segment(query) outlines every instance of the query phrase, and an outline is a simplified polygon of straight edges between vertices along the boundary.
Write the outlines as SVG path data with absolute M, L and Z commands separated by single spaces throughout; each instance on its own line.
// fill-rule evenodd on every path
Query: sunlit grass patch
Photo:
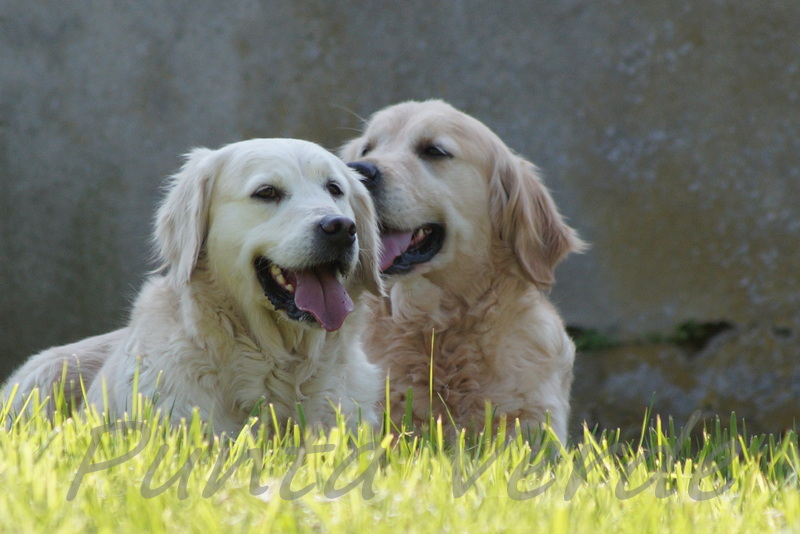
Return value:
M 449 439 L 445 424 L 436 420 L 422 429 L 340 424 L 326 431 L 306 426 L 300 413 L 297 422 L 282 426 L 265 408 L 236 436 L 213 436 L 197 416 L 175 428 L 146 399 L 135 398 L 129 415 L 115 422 L 93 411 L 71 416 L 65 406 L 58 406 L 52 419 L 44 416 L 42 398 L 31 397 L 29 415 L 12 418 L 8 428 L 0 429 L 0 528 L 9 532 L 206 532 L 219 530 L 301 532 L 533 532 L 655 532 L 678 531 L 729 532 L 800 531 L 800 462 L 797 433 L 790 431 L 781 436 L 750 436 L 733 415 L 723 420 L 677 422 L 646 417 L 638 440 L 620 441 L 618 431 L 585 430 L 579 442 L 563 446 L 549 432 L 525 433 L 513 422 L 500 423 L 492 433 L 461 434 Z M 0 421 L 10 420 L 3 406 Z

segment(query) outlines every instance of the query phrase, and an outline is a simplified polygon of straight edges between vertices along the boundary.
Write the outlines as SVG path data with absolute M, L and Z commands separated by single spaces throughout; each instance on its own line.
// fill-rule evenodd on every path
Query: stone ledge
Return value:
M 706 419 L 718 416 L 724 421 L 729 420 L 731 412 L 745 421 L 748 433 L 781 433 L 800 424 L 800 337 L 796 329 L 763 325 L 734 327 L 714 337 L 698 352 L 689 347 L 670 342 L 644 342 L 623 344 L 595 351 L 579 353 L 576 359 L 571 429 L 573 437 L 579 437 L 584 420 L 590 429 L 596 426 L 603 429 L 621 428 L 623 437 L 638 436 L 646 409 L 651 405 L 653 417 L 657 414 L 665 421 L 670 415 L 678 426 L 685 424 L 694 410 L 700 409 Z

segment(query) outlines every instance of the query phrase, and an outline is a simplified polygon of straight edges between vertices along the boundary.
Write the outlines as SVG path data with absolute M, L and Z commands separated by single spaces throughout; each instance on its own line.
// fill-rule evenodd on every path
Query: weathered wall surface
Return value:
M 779 327 L 756 326 L 752 327 L 733 327 L 711 338 L 701 347 L 688 347 L 684 344 L 649 341 L 630 343 L 582 354 L 576 365 L 576 381 L 573 388 L 572 436 L 580 437 L 584 422 L 590 428 L 621 428 L 626 438 L 638 437 L 646 408 L 650 409 L 652 416 L 672 417 L 676 428 L 686 425 L 695 411 L 699 409 L 705 421 L 718 416 L 725 426 L 734 412 L 739 422 L 744 419 L 748 432 L 779 434 L 800 425 L 800 367 L 797 354 L 800 335 L 797 331 Z
M 352 135 L 360 117 L 401 99 L 441 97 L 484 121 L 515 149 L 540 165 L 561 209 L 594 247 L 586 255 L 570 258 L 561 268 L 553 296 L 569 322 L 632 338 L 691 319 L 800 328 L 800 208 L 800 4 L 795 0 L 711 0 L 444 2 L 408 0 L 392 2 L 255 1 L 227 4 L 211 1 L 65 2 L 0 0 L 0 293 L 0 376 L 18 359 L 37 350 L 119 326 L 147 268 L 150 222 L 161 179 L 179 166 L 179 155 L 197 145 L 214 146 L 253 136 L 305 137 L 333 149 Z

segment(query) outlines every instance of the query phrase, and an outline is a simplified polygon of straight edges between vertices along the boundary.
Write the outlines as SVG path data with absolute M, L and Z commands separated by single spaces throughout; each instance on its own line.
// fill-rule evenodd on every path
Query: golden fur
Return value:
M 430 357 L 433 343 L 434 415 L 463 427 L 482 423 L 487 399 L 511 421 L 518 418 L 524 427 L 539 426 L 549 415 L 553 429 L 561 440 L 566 440 L 574 348 L 555 309 L 545 295 L 554 280 L 553 269 L 569 252 L 582 250 L 584 244 L 560 216 L 534 165 L 514 154 L 486 125 L 440 101 L 400 103 L 378 112 L 368 121 L 363 135 L 344 146 L 340 156 L 352 165 L 372 164 L 381 172 L 380 182 L 372 191 L 382 229 L 411 230 L 431 222 L 445 225 L 444 245 L 431 261 L 415 265 L 409 274 L 394 274 L 385 278 L 389 296 L 369 298 L 372 320 L 366 344 L 368 357 L 387 370 L 391 382 L 391 416 L 397 423 L 405 412 L 407 389 L 413 389 L 412 413 L 416 422 L 428 421 Z
M 372 202 L 357 175 L 336 157 L 312 142 L 284 139 L 256 139 L 232 144 L 215 151 L 199 148 L 190 154 L 183 169 L 169 181 L 168 193 L 156 217 L 155 238 L 164 273 L 149 277 L 136 300 L 128 325 L 120 330 L 43 352 L 30 358 L 5 384 L 6 395 L 19 383 L 11 414 L 19 412 L 28 393 L 37 387 L 47 396 L 59 382 L 66 364 L 65 397 L 80 400 L 79 378 L 87 389 L 87 402 L 118 417 L 130 406 L 134 373 L 138 373 L 138 391 L 154 398 L 174 422 L 191 417 L 195 407 L 216 432 L 236 433 L 259 405 L 272 405 L 280 421 L 296 416 L 296 404 L 302 404 L 308 423 L 333 424 L 335 404 L 353 421 L 358 412 L 364 420 L 376 423 L 380 381 L 378 369 L 365 358 L 360 339 L 364 322 L 359 298 L 364 289 L 380 293 L 377 259 L 378 239 Z M 312 319 L 308 311 L 302 320 L 291 319 L 266 296 L 268 278 L 257 263 L 265 259 L 285 269 L 286 279 L 297 275 L 296 289 L 280 297 L 300 306 L 301 276 L 306 290 L 318 280 L 324 306 L 313 296 L 309 309 L 326 320 Z M 332 295 L 345 303 L 345 289 L 356 306 L 348 318 L 344 306 L 328 305 Z M 347 239 L 340 229 L 351 230 Z M 331 244 L 337 235 L 344 239 Z

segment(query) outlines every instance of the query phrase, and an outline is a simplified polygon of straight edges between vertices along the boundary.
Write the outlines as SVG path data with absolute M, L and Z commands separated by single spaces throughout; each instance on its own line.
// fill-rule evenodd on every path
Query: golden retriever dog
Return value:
M 366 343 L 368 357 L 389 372 L 392 417 L 397 423 L 405 414 L 408 390 L 412 392 L 411 407 L 415 422 L 428 421 L 431 401 L 435 415 L 460 427 L 477 427 L 484 419 L 486 401 L 490 401 L 500 415 L 519 420 L 525 430 L 540 426 L 549 416 L 552 429 L 562 441 L 566 439 L 575 348 L 545 291 L 554 283 L 554 267 L 570 252 L 584 248 L 574 230 L 565 224 L 533 164 L 517 156 L 484 124 L 441 101 L 404 102 L 384 109 L 371 116 L 362 135 L 343 146 L 340 156 L 362 175 L 376 205 L 383 244 L 381 263 L 389 296 L 369 299 L 371 323 Z M 433 362 L 433 401 L 429 396 L 431 358 Z
M 65 396 L 79 399 L 78 379 L 83 379 L 88 402 L 119 416 L 131 406 L 134 382 L 140 392 L 155 399 L 174 422 L 191 417 L 195 406 L 216 432 L 236 433 L 259 406 L 271 404 L 280 420 L 296 417 L 299 402 L 309 423 L 333 424 L 337 407 L 352 421 L 358 412 L 365 421 L 377 423 L 377 401 L 382 386 L 378 367 L 368 362 L 360 342 L 365 309 L 358 303 L 364 290 L 380 293 L 379 244 L 373 204 L 357 173 L 332 154 L 310 142 L 286 139 L 257 139 L 232 144 L 218 150 L 198 149 L 190 153 L 183 168 L 169 181 L 168 192 L 156 216 L 155 239 L 162 268 L 143 285 L 126 328 L 35 355 L 10 378 L 4 388 L 7 393 L 20 383 L 13 403 L 19 412 L 27 392 L 36 387 L 49 394 L 60 380 L 66 363 Z

